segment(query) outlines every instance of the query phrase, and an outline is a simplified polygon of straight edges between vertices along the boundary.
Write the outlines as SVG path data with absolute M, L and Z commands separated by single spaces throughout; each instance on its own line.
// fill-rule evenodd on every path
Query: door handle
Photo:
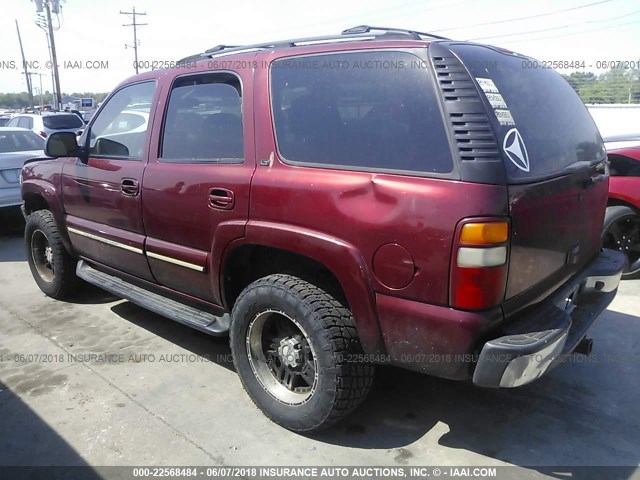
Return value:
M 136 179 L 128 178 L 124 178 L 121 182 L 121 194 L 128 196 L 137 196 L 139 192 L 139 183 Z
M 235 202 L 235 197 L 233 191 L 223 188 L 219 188 L 215 187 L 209 189 L 209 206 L 213 208 L 219 209 L 230 210 L 234 208 Z

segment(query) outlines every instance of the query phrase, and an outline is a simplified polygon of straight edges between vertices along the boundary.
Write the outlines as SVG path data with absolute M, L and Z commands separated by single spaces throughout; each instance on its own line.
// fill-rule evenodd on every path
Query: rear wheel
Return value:
M 73 292 L 80 281 L 75 274 L 75 260 L 66 250 L 61 240 L 57 224 L 51 212 L 47 210 L 39 210 L 30 214 L 26 220 L 25 233 L 25 239 L 28 256 L 28 263 L 33 276 L 40 289 L 48 296 L 58 299 L 63 299 Z
M 230 332 L 230 340 L 235 366 L 245 389 L 256 405 L 273 421 L 291 430 L 311 432 L 325 428 L 354 410 L 364 399 L 372 384 L 374 371 L 372 366 L 361 361 L 361 348 L 351 313 L 330 295 L 318 287 L 291 275 L 277 274 L 257 280 L 246 288 L 238 298 L 233 310 L 233 319 Z
M 603 246 L 606 248 L 617 250 L 625 254 L 628 260 L 623 271 L 622 279 L 640 278 L 640 216 L 636 211 L 629 207 L 625 206 L 610 206 L 606 211 L 603 229 Z

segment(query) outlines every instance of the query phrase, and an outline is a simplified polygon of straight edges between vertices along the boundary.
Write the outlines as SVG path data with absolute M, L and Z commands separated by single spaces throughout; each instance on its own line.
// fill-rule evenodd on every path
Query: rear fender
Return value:
M 330 270 L 340 283 L 351 309 L 364 352 L 369 353 L 381 353 L 385 350 L 375 306 L 374 294 L 369 281 L 370 275 L 362 257 L 354 246 L 337 238 L 315 231 L 281 223 L 257 221 L 251 221 L 247 224 L 245 237 L 230 243 L 223 256 L 221 265 L 225 265 L 231 251 L 240 245 L 261 245 L 288 251 L 308 257 L 320 263 Z

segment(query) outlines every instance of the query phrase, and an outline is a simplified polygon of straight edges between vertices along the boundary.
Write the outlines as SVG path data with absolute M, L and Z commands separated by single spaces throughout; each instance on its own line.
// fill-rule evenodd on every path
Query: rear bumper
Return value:
M 602 311 L 606 309 L 616 294 L 624 262 L 624 256 L 618 252 L 604 249 L 591 264 L 531 311 L 515 321 L 508 324 L 501 337 L 486 342 L 481 350 L 473 376 L 474 384 L 485 387 L 516 387 L 529 383 L 538 378 L 551 368 L 559 357 L 574 350 Z
M 22 204 L 23 202 L 21 195 L 20 185 L 15 187 L 0 188 L 0 208 L 18 206 Z

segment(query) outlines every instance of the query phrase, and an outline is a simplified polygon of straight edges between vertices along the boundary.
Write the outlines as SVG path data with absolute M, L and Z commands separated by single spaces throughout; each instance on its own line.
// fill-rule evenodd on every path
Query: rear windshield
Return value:
M 83 122 L 77 115 L 73 114 L 66 115 L 49 115 L 43 116 L 43 123 L 45 128 L 52 129 L 67 129 L 80 128 L 84 126 Z
M 601 137 L 596 126 L 583 103 L 568 83 L 556 72 L 529 58 L 501 52 L 489 47 L 474 45 L 454 45 L 450 49 L 458 55 L 477 82 L 489 107 L 494 112 L 490 116 L 494 124 L 509 178 L 513 180 L 524 180 L 536 177 L 547 177 L 577 162 L 593 162 L 604 158 L 604 151 Z
M 23 131 L 15 130 L 13 131 L 0 131 L 0 153 L 4 153 L 37 150 L 43 150 L 46 141 L 31 131 Z

